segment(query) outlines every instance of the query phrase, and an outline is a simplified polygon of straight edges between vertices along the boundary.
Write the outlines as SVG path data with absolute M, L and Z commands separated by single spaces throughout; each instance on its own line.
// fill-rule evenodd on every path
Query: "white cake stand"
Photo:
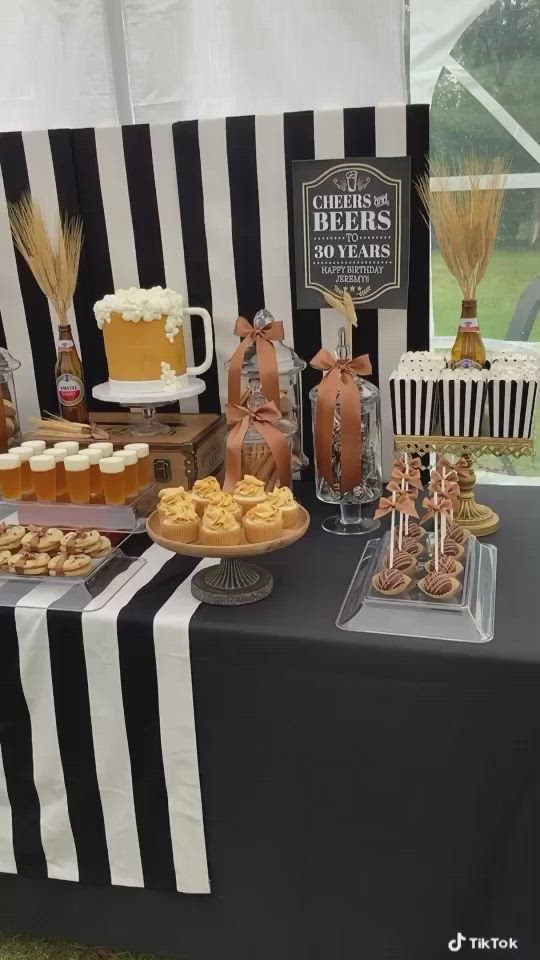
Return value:
M 130 425 L 130 434 L 138 436 L 142 434 L 150 436 L 165 435 L 171 432 L 172 428 L 156 419 L 156 409 L 171 403 L 197 396 L 204 392 L 206 388 L 204 381 L 196 377 L 191 377 L 172 393 L 165 393 L 162 389 L 158 391 L 146 392 L 140 390 L 126 389 L 124 393 L 115 388 L 113 390 L 109 381 L 96 385 L 92 390 L 92 395 L 97 399 L 127 407 L 141 407 L 143 412 L 141 419 Z

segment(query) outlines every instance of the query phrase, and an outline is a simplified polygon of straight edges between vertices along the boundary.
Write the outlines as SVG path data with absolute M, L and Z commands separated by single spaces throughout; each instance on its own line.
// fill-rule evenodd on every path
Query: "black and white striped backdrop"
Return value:
M 206 393 L 182 409 L 216 411 L 227 395 L 224 365 L 238 342 L 232 331 L 239 312 L 251 319 L 263 304 L 284 322 L 287 342 L 308 361 L 322 345 L 333 349 L 340 318 L 330 310 L 298 310 L 295 305 L 295 278 L 291 188 L 291 162 L 296 159 L 411 155 L 413 181 L 424 168 L 429 146 L 429 114 L 426 106 L 399 106 L 228 118 L 110 128 L 0 133 L 0 336 L 23 365 L 17 381 L 22 418 L 56 408 L 54 378 L 56 329 L 47 303 L 12 244 L 5 201 L 15 201 L 28 188 L 39 199 L 51 221 L 60 211 L 83 216 L 85 235 L 84 255 L 71 319 L 89 387 L 108 378 L 103 343 L 92 314 L 93 302 L 116 287 L 166 285 L 186 295 L 190 304 L 206 306 L 214 318 L 217 356 L 206 378 Z M 412 188 L 409 305 L 407 310 L 359 310 L 359 326 L 354 332 L 354 352 L 371 354 L 374 379 L 382 389 L 383 433 L 388 451 L 392 428 L 387 378 L 403 350 L 427 348 L 429 333 L 429 235 Z M 188 342 L 188 354 L 198 360 L 202 352 L 202 333 L 195 320 Z M 304 376 L 306 393 L 320 375 L 308 368 Z M 305 436 L 312 436 L 306 403 Z M 92 399 L 91 409 L 111 409 Z
M 116 579 L 99 599 L 100 610 L 94 600 L 79 611 L 62 609 L 62 596 L 69 587 L 53 582 L 0 585 L 0 872 L 36 878 L 52 878 L 98 885 L 122 885 L 202 894 L 210 892 L 203 822 L 194 716 L 188 626 L 198 603 L 190 594 L 190 579 L 199 561 L 177 556 L 140 536 L 131 539 L 129 553 L 142 555 L 145 565 L 113 595 Z

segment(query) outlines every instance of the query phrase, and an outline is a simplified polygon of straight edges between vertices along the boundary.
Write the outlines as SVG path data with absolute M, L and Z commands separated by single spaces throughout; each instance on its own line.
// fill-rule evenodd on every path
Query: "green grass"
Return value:
M 520 295 L 531 280 L 540 275 L 540 251 L 499 250 L 495 252 L 489 268 L 478 290 L 478 311 L 482 335 L 486 338 L 505 339 Z M 434 252 L 432 258 L 433 303 L 435 332 L 437 336 L 454 336 L 457 328 L 462 295 L 458 285 L 449 272 L 439 253 Z M 510 460 L 512 472 L 526 476 L 540 476 L 540 415 L 537 414 L 535 431 L 536 453 L 534 458 L 522 458 Z M 507 461 L 491 456 L 479 459 L 478 467 L 495 472 L 509 473 Z M 540 312 L 531 332 L 529 341 L 540 340 Z
M 149 954 L 137 954 L 129 952 L 119 952 L 111 951 L 104 947 L 91 947 L 67 941 L 61 941 L 4 934 L 0 933 L 0 960 L 158 960 Z
M 478 311 L 482 334 L 486 338 L 505 339 L 519 298 L 530 281 L 540 275 L 540 251 L 499 250 L 495 252 L 485 277 L 478 288 Z M 455 334 L 460 311 L 462 295 L 458 285 L 449 272 L 439 253 L 434 252 L 432 259 L 433 303 L 436 335 L 451 336 Z M 531 333 L 530 340 L 540 340 L 540 314 Z

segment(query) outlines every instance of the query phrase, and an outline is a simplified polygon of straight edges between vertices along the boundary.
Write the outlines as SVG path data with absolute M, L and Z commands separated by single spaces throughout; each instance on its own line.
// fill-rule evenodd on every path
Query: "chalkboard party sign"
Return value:
M 322 307 L 322 293 L 339 294 L 349 292 L 357 308 L 389 307 L 399 308 L 407 306 L 409 244 L 410 162 L 409 157 L 364 159 L 293 161 L 293 194 L 296 262 L 297 304 L 299 308 Z

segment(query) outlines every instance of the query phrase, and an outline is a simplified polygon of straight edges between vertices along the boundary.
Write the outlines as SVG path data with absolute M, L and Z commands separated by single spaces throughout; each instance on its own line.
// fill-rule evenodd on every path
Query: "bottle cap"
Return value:
M 21 443 L 21 446 L 31 448 L 35 454 L 42 454 L 46 447 L 46 442 L 42 440 L 29 440 Z
M 126 465 L 133 465 L 137 463 L 138 459 L 138 452 L 135 450 L 122 449 L 124 450 L 115 451 L 112 457 L 119 457 L 124 461 Z
M 7 454 L 0 454 L 0 469 L 5 470 L 14 469 L 20 466 L 20 461 L 18 456 L 12 453 Z
M 56 462 L 54 457 L 50 454 L 38 454 L 32 456 L 30 459 L 30 469 L 34 472 L 44 472 L 54 470 Z
M 136 450 L 139 459 L 149 456 L 150 449 L 148 443 L 142 442 L 135 442 L 124 445 L 124 450 Z
M 54 444 L 54 448 L 62 448 L 66 449 L 69 455 L 76 455 L 79 451 L 79 443 L 76 441 L 71 441 L 61 441 Z
M 89 457 L 85 454 L 76 454 L 67 456 L 64 461 L 64 464 L 66 472 L 81 472 L 89 469 L 90 463 Z
M 125 463 L 123 459 L 115 456 L 116 457 L 108 457 L 102 458 L 99 462 L 99 468 L 102 473 L 111 474 L 123 473 L 125 470 Z

